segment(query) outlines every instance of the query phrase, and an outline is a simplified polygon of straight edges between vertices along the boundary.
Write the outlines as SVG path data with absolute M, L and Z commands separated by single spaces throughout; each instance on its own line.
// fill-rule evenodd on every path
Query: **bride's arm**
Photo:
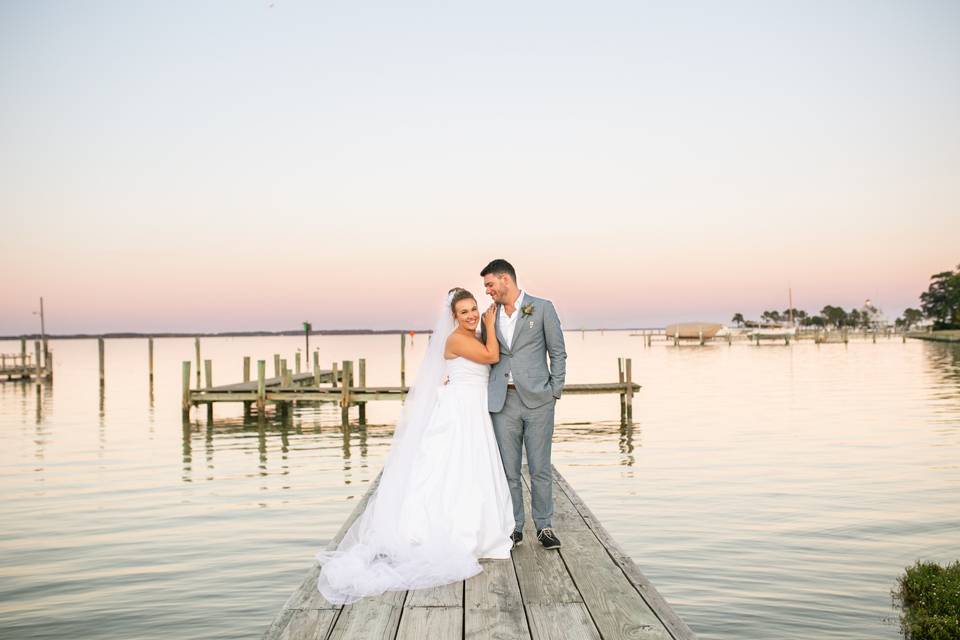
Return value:
M 483 315 L 482 321 L 485 328 L 486 338 L 485 343 L 464 334 L 453 333 L 448 337 L 446 345 L 446 352 L 453 355 L 462 357 L 481 364 L 496 364 L 499 360 L 499 346 L 495 330 L 496 306 L 492 305 Z

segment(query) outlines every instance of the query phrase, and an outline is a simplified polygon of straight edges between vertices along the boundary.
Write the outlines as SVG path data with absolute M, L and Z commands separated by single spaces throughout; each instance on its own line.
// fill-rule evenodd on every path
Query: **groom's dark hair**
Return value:
M 488 264 L 480 273 L 481 277 L 492 274 L 493 275 L 508 274 L 513 280 L 515 284 L 517 281 L 516 272 L 513 266 L 507 261 L 503 259 L 495 259 Z

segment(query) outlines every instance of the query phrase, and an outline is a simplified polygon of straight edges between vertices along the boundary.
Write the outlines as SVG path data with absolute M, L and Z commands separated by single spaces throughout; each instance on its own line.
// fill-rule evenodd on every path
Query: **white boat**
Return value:
M 665 334 L 667 338 L 682 339 L 709 339 L 714 337 L 721 329 L 724 325 L 718 323 L 698 322 L 685 322 L 668 325 L 665 330 Z
M 759 327 L 752 330 L 748 333 L 751 339 L 778 339 L 791 338 L 796 335 L 796 327 Z

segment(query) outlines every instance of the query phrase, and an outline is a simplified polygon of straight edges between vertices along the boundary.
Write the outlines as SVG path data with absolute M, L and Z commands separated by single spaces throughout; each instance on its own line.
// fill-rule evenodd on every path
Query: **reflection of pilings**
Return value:
M 186 482 L 192 482 L 192 454 L 191 427 L 188 421 L 184 421 L 182 425 L 182 480 Z
M 38 383 L 36 386 L 36 409 L 35 420 L 36 424 L 41 424 L 43 415 L 42 410 L 42 385 Z

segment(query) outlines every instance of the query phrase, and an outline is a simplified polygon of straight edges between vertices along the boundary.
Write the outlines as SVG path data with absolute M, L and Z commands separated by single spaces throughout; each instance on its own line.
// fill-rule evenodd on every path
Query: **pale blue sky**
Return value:
M 57 331 L 274 329 L 294 327 L 306 316 L 318 327 L 424 325 L 423 301 L 456 284 L 481 292 L 477 271 L 492 256 L 510 258 L 536 292 L 555 298 L 569 326 L 642 326 L 695 318 L 725 320 L 733 313 L 785 307 L 788 285 L 798 305 L 813 312 L 829 302 L 850 307 L 871 296 L 893 317 L 915 302 L 929 275 L 960 263 L 960 2 L 469 3 L 409 6 L 275 1 L 265 2 L 1 2 L 0 7 L 0 251 L 19 266 L 0 282 L 0 334 L 33 330 L 35 297 L 45 295 Z

